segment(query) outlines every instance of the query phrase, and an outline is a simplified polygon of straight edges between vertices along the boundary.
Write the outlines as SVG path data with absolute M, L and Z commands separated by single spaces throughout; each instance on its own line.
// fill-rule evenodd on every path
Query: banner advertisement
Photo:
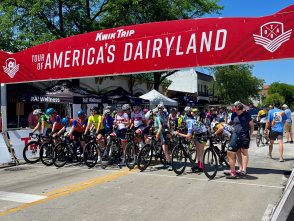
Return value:
M 23 160 L 23 150 L 26 144 L 32 141 L 37 139 L 31 139 L 33 138 L 29 137 L 29 133 L 33 132 L 32 131 L 32 129 L 28 129 L 26 130 L 21 130 L 9 131 L 8 133 L 13 147 L 15 152 L 15 154 L 18 160 Z
M 12 162 L 12 159 L 10 155 L 7 147 L 4 140 L 2 133 L 0 133 L 0 164 L 2 164 Z
M 150 23 L 98 31 L 66 38 L 46 43 L 12 54 L 0 51 L 0 77 L 2 83 L 30 82 L 35 81 L 111 75 L 134 73 L 141 73 L 198 67 L 235 64 L 294 58 L 294 40 L 293 36 L 294 22 L 294 4 L 272 15 L 256 18 L 246 17 L 206 18 Z

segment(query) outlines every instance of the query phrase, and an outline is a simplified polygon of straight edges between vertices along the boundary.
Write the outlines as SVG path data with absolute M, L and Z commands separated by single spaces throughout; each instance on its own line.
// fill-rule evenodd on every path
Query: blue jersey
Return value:
M 274 131 L 279 132 L 283 132 L 283 121 L 285 121 L 287 119 L 285 113 L 281 109 L 275 108 L 274 109 L 269 111 L 268 116 L 268 120 L 270 121 L 271 125 L 271 129 Z
M 290 109 L 286 109 L 285 111 L 286 119 L 287 117 L 286 122 L 290 122 L 291 123 L 292 122 L 291 115 L 291 110 Z
M 188 133 L 192 134 L 194 130 L 197 134 L 199 134 L 207 132 L 207 129 L 205 125 L 199 121 L 198 121 L 191 119 L 187 119 L 186 121 L 186 125 L 188 129 Z
M 160 115 L 158 111 L 157 116 L 160 116 L 163 120 L 163 126 L 167 127 L 168 126 L 167 123 L 169 115 L 166 111 L 163 111 L 163 115 Z

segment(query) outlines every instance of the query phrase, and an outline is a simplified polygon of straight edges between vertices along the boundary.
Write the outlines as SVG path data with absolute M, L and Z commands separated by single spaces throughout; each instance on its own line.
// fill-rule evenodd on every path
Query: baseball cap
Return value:
M 275 101 L 273 105 L 275 107 L 279 107 L 280 106 L 280 102 L 279 101 Z

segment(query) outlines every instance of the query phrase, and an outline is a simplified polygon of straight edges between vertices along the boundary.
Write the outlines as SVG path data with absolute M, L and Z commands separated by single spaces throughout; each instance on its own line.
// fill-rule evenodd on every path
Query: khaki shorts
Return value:
M 284 129 L 286 133 L 291 132 L 292 132 L 292 123 L 290 122 L 286 122 L 284 128 Z

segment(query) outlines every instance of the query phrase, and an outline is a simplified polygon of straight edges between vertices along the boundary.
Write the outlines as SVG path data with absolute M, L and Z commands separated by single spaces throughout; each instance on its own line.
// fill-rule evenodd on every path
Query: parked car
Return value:
M 249 110 L 248 111 L 252 118 L 254 123 L 254 127 L 256 128 L 257 126 L 257 122 L 256 117 L 257 119 L 258 113 L 259 111 L 263 109 L 261 108 L 253 108 Z

